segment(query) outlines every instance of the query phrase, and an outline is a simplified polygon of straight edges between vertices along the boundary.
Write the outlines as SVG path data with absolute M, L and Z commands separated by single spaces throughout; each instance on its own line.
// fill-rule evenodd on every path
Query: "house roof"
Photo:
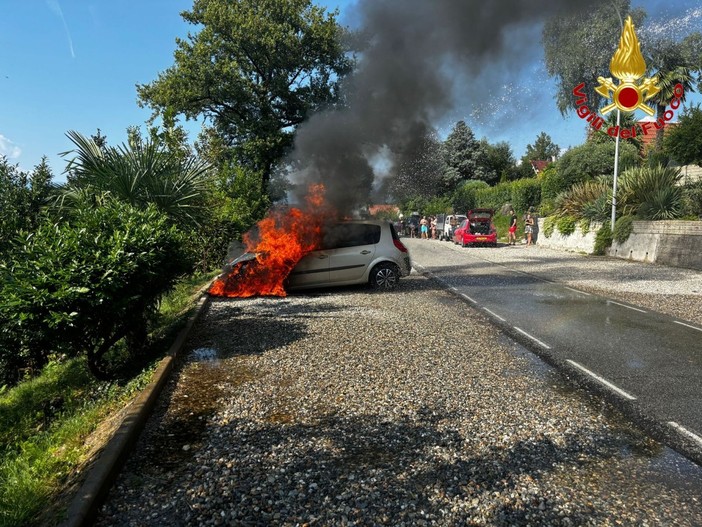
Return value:
M 538 174 L 542 172 L 551 162 L 552 161 L 546 160 L 531 160 L 530 162 L 532 167 L 536 174 Z

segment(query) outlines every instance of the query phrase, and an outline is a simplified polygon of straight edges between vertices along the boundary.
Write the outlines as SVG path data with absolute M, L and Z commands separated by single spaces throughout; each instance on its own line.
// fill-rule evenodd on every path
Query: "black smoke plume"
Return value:
M 341 211 L 347 212 L 357 205 L 366 204 L 375 180 L 371 160 L 381 152 L 390 155 L 393 166 L 401 166 L 404 161 L 416 156 L 413 147 L 432 133 L 436 124 L 453 109 L 457 86 L 477 104 L 490 97 L 490 84 L 469 82 L 475 77 L 511 80 L 515 69 L 538 56 L 541 44 L 538 39 L 521 37 L 535 34 L 524 29 L 541 23 L 551 16 L 582 12 L 595 6 L 598 1 L 566 0 L 361 0 L 356 6 L 366 47 L 360 53 L 356 71 L 342 84 L 347 108 L 315 114 L 298 130 L 291 164 L 297 167 L 292 179 L 303 193 L 308 183 L 325 183 L 329 202 Z

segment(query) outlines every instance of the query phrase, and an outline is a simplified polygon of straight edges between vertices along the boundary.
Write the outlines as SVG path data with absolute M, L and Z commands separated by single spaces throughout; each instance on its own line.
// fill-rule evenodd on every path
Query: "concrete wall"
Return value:
M 631 235 L 622 245 L 614 241 L 608 255 L 615 257 L 658 264 L 702 270 L 702 221 L 679 221 L 634 221 Z M 543 218 L 538 218 L 539 230 L 538 245 L 555 249 L 590 254 L 594 253 L 595 234 L 602 224 L 592 224 L 589 233 L 583 234 L 577 224 L 575 232 L 568 236 L 561 235 L 556 228 L 548 239 L 543 233 Z
M 538 229 L 539 233 L 537 242 L 539 246 L 572 252 L 579 252 L 589 254 L 594 253 L 595 236 L 597 231 L 601 226 L 600 222 L 591 224 L 590 229 L 587 233 L 583 234 L 578 224 L 576 223 L 575 231 L 570 235 L 562 235 L 556 227 L 549 238 L 544 235 L 544 218 L 539 218 L 538 221 L 539 228 Z
M 622 245 L 614 241 L 609 255 L 621 258 L 673 266 L 702 270 L 702 222 L 698 221 L 634 221 L 632 234 Z

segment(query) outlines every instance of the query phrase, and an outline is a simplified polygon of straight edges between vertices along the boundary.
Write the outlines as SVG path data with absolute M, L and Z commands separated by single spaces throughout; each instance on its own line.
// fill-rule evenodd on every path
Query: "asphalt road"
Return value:
M 547 361 L 583 381 L 593 389 L 625 410 L 651 432 L 699 463 L 702 458 L 702 330 L 694 325 L 682 323 L 672 317 L 581 291 L 490 261 L 491 251 L 514 250 L 506 247 L 464 249 L 449 243 L 414 241 L 410 246 L 415 269 L 428 274 L 474 307 L 487 313 L 497 325 Z

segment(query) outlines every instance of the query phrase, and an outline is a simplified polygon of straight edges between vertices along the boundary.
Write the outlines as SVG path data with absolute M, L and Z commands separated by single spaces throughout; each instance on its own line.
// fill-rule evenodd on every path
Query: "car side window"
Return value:
M 336 224 L 326 230 L 323 241 L 323 249 L 330 249 L 359 246 L 363 245 L 376 244 L 380 241 L 381 231 L 381 227 L 377 225 L 357 224 L 350 223 L 348 224 Z

